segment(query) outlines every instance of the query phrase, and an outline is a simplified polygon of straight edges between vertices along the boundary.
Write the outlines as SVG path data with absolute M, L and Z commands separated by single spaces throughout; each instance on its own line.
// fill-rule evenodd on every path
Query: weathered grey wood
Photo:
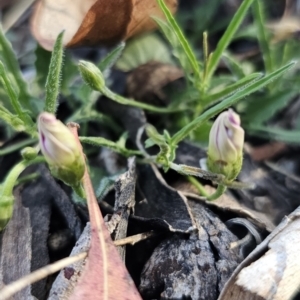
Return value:
M 75 286 L 85 265 L 85 259 L 84 261 L 80 261 L 69 266 L 60 271 L 60 272 L 53 284 L 49 294 L 48 300 L 69 300 Z M 90 246 L 90 223 L 87 224 L 83 232 L 72 251 L 70 256 L 78 254 L 82 252 L 88 251 Z
M 114 209 L 114 213 L 113 218 L 115 215 L 119 217 L 119 221 L 114 231 L 114 240 L 124 239 L 127 236 L 128 220 L 130 212 L 134 210 L 135 202 L 135 193 L 136 175 L 136 171 L 135 158 L 128 158 L 128 171 L 121 175 L 119 177 L 116 181 L 115 184 L 116 197 Z M 123 261 L 125 262 L 126 246 L 120 246 L 116 248 L 120 254 Z
M 6 284 L 10 283 L 30 273 L 31 271 L 31 265 L 32 253 L 31 249 L 32 233 L 30 218 L 30 213 L 28 208 L 23 207 L 20 195 L 20 188 L 15 193 L 15 201 L 13 215 L 7 226 L 1 236 L 0 265 L 0 289 Z M 31 295 L 31 287 L 29 286 L 17 293 L 10 299 L 17 300 L 31 300 L 36 298 Z
M 287 300 L 292 298 L 299 289 L 300 267 L 299 255 L 300 249 L 300 208 L 297 208 L 294 212 L 284 219 L 280 224 L 237 268 L 221 293 L 219 300 L 236 300 L 240 299 L 249 300 Z

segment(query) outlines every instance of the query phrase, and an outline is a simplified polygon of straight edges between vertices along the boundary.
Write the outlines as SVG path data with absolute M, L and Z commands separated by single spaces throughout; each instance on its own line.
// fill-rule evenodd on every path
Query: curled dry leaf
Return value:
M 111 45 L 123 39 L 127 39 L 136 34 L 154 29 L 157 26 L 150 16 L 154 15 L 161 18 L 163 14 L 155 0 L 87 0 L 83 1 L 79 0 L 41 0 L 36 5 L 31 21 L 31 31 L 40 44 L 47 50 L 52 50 L 56 37 L 61 31 L 65 30 L 64 39 L 64 45 L 71 47 L 76 46 L 90 46 L 100 44 Z M 166 0 L 166 3 L 172 12 L 175 12 L 177 5 L 177 0 Z
M 300 244 L 299 232 L 300 228 L 300 208 L 298 207 L 293 213 L 283 219 L 279 226 L 258 246 L 249 255 L 236 269 L 226 284 L 219 297 L 218 300 L 234 300 L 238 299 L 253 300 L 261 300 L 270 299 L 274 300 L 291 299 L 299 299 L 293 297 L 299 292 L 299 285 L 300 265 L 298 257 L 299 256 Z

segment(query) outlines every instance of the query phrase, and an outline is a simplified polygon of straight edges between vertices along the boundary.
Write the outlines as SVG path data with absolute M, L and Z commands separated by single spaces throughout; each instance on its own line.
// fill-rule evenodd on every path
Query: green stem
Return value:
M 40 177 L 40 174 L 38 173 L 33 173 L 25 176 L 23 176 L 16 181 L 15 186 L 19 185 L 20 184 L 35 180 L 36 179 Z
M 32 160 L 24 160 L 20 162 L 10 171 L 1 187 L 0 198 L 0 232 L 4 229 L 11 217 L 13 212 L 14 201 L 13 190 L 19 176 L 24 170 L 27 166 L 37 163 L 44 162 L 44 157 L 40 156 Z
M 6 196 L 8 197 L 13 195 L 13 189 L 18 178 L 21 173 L 29 166 L 33 164 L 40 163 L 45 161 L 44 157 L 40 156 L 39 156 L 32 160 L 23 160 L 13 167 L 13 168 L 9 173 L 6 178 L 2 186 L 1 195 L 5 197 Z
M 118 153 L 119 153 L 127 157 L 133 156 L 136 155 L 142 155 L 141 151 L 128 149 L 124 147 L 120 147 L 117 143 L 114 142 L 101 137 L 81 137 L 83 136 L 79 137 L 80 142 L 89 144 L 94 146 L 101 147 L 106 147 L 111 149 Z
M 114 101 L 120 104 L 136 107 L 150 111 L 156 112 L 159 113 L 172 113 L 179 112 L 184 110 L 186 109 L 178 108 L 172 108 L 158 107 L 154 106 L 144 103 L 129 99 L 126 98 L 114 93 L 106 87 L 102 88 L 104 89 L 99 90 L 102 94 Z
M 226 186 L 219 184 L 215 192 L 216 193 L 214 193 L 206 198 L 208 199 L 206 200 L 210 201 L 218 199 L 218 198 L 224 194 L 227 188 Z
M 209 196 L 203 185 L 195 178 L 191 176 L 188 176 L 187 178 L 189 182 L 193 184 L 197 189 L 199 193 L 201 196 L 205 196 L 206 198 L 209 197 Z

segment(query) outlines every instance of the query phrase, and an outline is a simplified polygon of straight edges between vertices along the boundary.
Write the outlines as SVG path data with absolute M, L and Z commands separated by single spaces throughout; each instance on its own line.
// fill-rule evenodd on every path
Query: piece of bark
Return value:
M 78 240 L 81 235 L 82 231 L 82 224 L 75 210 L 74 204 L 72 202 L 70 198 L 66 193 L 59 185 L 55 180 L 46 167 L 43 165 L 39 167 L 39 171 L 42 175 L 42 184 L 48 187 L 48 191 L 52 198 L 51 202 L 57 209 L 61 214 L 67 227 L 75 241 Z
M 138 167 L 138 184 L 137 188 L 141 194 L 143 200 L 136 204 L 135 215 L 147 219 L 159 219 L 166 224 L 166 228 L 172 232 L 188 232 L 194 229 L 195 224 L 191 213 L 187 203 L 187 199 L 177 191 L 169 186 L 168 186 L 156 166 L 143 165 Z
M 156 248 L 153 254 L 145 266 L 141 278 L 141 283 L 139 288 L 143 296 L 147 299 L 157 298 L 162 299 L 183 299 L 212 300 L 216 299 L 223 286 L 235 268 L 241 260 L 236 249 L 230 249 L 230 244 L 238 240 L 215 215 L 197 202 L 189 201 L 192 213 L 196 222 L 197 231 L 193 232 L 189 237 L 185 236 L 176 235 L 171 238 L 164 241 Z
M 85 259 L 84 261 L 80 261 L 69 266 L 60 271 L 60 272 L 53 284 L 50 291 L 49 295 L 48 300 L 68 300 L 72 294 L 74 288 L 85 265 Z M 72 251 L 70 256 L 78 254 L 82 252 L 85 252 L 89 250 L 91 237 L 90 234 L 90 223 L 87 224 L 83 232 Z
M 279 225 L 237 268 L 230 279 L 226 284 L 224 289 L 220 295 L 219 300 L 236 300 L 240 299 L 249 300 L 281 300 L 292 299 L 294 295 L 298 292 L 300 271 L 300 264 L 298 259 L 300 248 L 300 239 L 299 235 L 300 225 L 300 208 L 297 208 L 293 213 L 286 217 Z
M 297 208 L 300 204 L 300 200 L 298 196 L 300 192 L 300 186 L 297 178 L 289 177 L 282 172 L 277 171 L 262 163 L 253 162 L 249 155 L 244 155 L 243 167 L 238 177 L 242 182 L 247 182 L 255 184 L 255 188 L 251 190 L 235 190 L 235 194 L 239 196 L 239 202 L 243 205 L 251 209 L 264 214 L 267 219 L 275 225 L 279 224 L 283 217 Z
M 117 217 L 117 223 L 114 224 L 113 228 L 111 228 L 110 232 L 113 236 L 114 240 L 124 239 L 127 235 L 128 219 L 131 211 L 133 211 L 135 204 L 135 191 L 136 175 L 136 171 L 135 158 L 128 158 L 128 166 L 129 170 L 123 174 L 119 176 L 115 183 L 115 190 L 116 194 L 115 198 L 114 213 L 111 220 L 107 223 L 112 224 Z M 125 262 L 125 246 L 120 246 L 117 248 L 123 261 Z
M 4 285 L 8 284 L 30 273 L 31 271 L 32 251 L 31 247 L 32 239 L 32 233 L 29 209 L 24 207 L 22 204 L 20 193 L 20 189 L 17 189 L 14 194 L 15 198 L 13 214 L 12 217 L 7 226 L 1 234 L 0 257 L 0 288 L 4 287 Z M 31 287 L 27 286 L 26 288 L 14 295 L 14 300 L 31 300 L 36 299 L 31 293 Z
M 47 243 L 49 234 L 50 219 L 51 217 L 52 196 L 49 190 L 49 186 L 39 178 L 38 180 L 27 185 L 21 193 L 22 201 L 24 206 L 29 208 L 30 212 L 30 219 L 32 230 L 32 254 L 31 271 L 34 271 L 49 264 L 49 256 Z M 44 279 L 37 282 L 32 285 L 32 293 L 37 299 L 42 299 L 46 296 L 47 290 L 47 279 Z
M 249 208 L 242 204 L 229 193 L 224 194 L 216 200 L 212 201 L 208 201 L 204 200 L 201 196 L 197 195 L 195 191 L 189 186 L 190 184 L 180 185 L 175 186 L 189 199 L 193 199 L 203 203 L 211 209 L 216 209 L 220 212 L 228 213 L 235 215 L 235 217 L 240 217 L 245 218 L 254 224 L 259 228 L 266 231 L 271 232 L 275 227 L 274 223 L 273 223 L 262 213 Z M 209 194 L 213 194 L 216 189 L 210 186 L 206 185 L 204 187 Z M 192 193 L 188 191 L 192 190 Z

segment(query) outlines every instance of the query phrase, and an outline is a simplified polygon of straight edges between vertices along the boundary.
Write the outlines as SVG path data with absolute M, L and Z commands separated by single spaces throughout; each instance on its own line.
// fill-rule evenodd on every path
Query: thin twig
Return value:
M 27 286 L 32 284 L 52 274 L 53 274 L 69 265 L 84 259 L 87 255 L 87 252 L 83 252 L 76 255 L 62 259 L 52 264 L 50 264 L 27 275 L 21 278 L 6 286 L 0 290 L 0 300 L 4 300 L 8 299 L 21 290 Z
M 123 246 L 127 244 L 129 244 L 133 245 L 150 237 L 155 236 L 155 232 L 153 231 L 148 231 L 150 232 L 146 232 L 139 234 L 138 234 L 131 236 L 118 240 L 114 241 L 114 245 L 117 246 Z

